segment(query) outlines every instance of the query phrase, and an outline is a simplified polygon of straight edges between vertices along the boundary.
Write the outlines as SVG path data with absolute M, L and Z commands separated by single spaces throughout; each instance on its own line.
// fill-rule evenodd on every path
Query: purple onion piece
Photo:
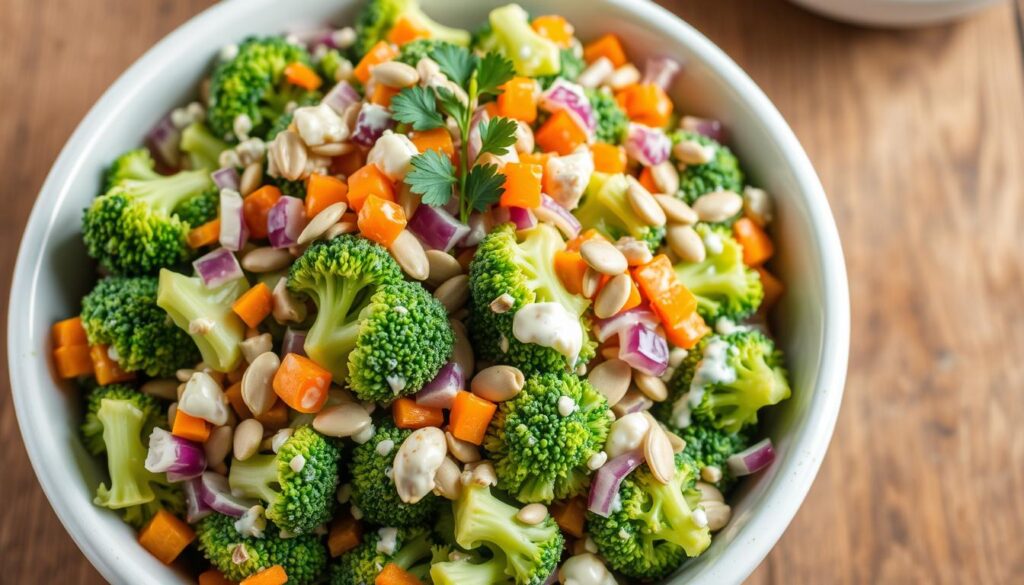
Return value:
M 181 154 L 179 147 L 181 133 L 179 129 L 174 126 L 169 113 L 158 121 L 154 127 L 146 134 L 145 143 L 156 161 L 169 171 L 176 171 L 180 169 L 181 161 Z
M 629 310 L 621 312 L 607 319 L 599 319 L 594 322 L 594 326 L 598 341 L 603 342 L 639 323 L 643 324 L 652 329 L 656 328 L 660 323 L 658 318 L 645 304 Z
M 417 208 L 407 226 L 427 247 L 446 252 L 450 250 L 469 233 L 470 227 L 460 222 L 451 214 L 441 208 L 421 204 Z
M 203 447 L 199 444 L 173 435 L 164 429 L 155 427 L 150 435 L 148 452 L 144 465 L 147 470 L 154 473 L 160 473 L 167 472 L 169 481 L 178 481 L 197 477 L 206 469 L 206 459 Z
M 457 394 L 463 387 L 465 383 L 464 374 L 461 367 L 455 362 L 447 362 L 439 371 L 433 380 L 424 386 L 415 396 L 417 404 L 430 407 L 450 409 Z
M 757 472 L 769 466 L 775 459 L 775 452 L 770 438 L 766 438 L 744 450 L 731 456 L 727 460 L 727 464 L 731 472 L 737 477 L 749 475 Z
M 652 329 L 642 324 L 636 323 L 620 334 L 620 343 L 619 358 L 626 362 L 635 369 L 651 376 L 661 376 L 668 367 L 669 351 L 665 338 L 659 335 Z
M 596 130 L 597 120 L 595 113 L 581 86 L 558 78 L 541 96 L 541 105 L 543 109 L 552 113 L 560 110 L 564 110 L 571 115 L 578 124 L 592 136 Z
M 517 207 L 496 207 L 494 210 L 496 223 L 513 223 L 517 230 L 525 230 L 537 226 L 537 219 L 532 210 L 527 208 Z
M 306 330 L 296 330 L 288 327 L 282 340 L 281 355 L 282 360 L 287 354 L 292 353 L 302 356 L 306 356 L 304 345 L 307 334 Z
M 304 205 L 301 199 L 290 196 L 282 196 L 271 208 L 268 213 L 267 220 L 268 239 L 274 248 L 286 248 L 296 244 L 298 238 L 306 224 Z
M 580 233 L 582 227 L 578 219 L 567 209 L 546 193 L 542 193 L 541 202 L 541 206 L 553 212 L 563 220 L 565 227 L 569 229 L 570 233 L 565 235 L 569 237 L 574 237 Z
M 233 252 L 223 247 L 215 250 L 195 260 L 193 266 L 196 272 L 207 288 L 216 288 L 226 283 L 245 276 Z
M 233 167 L 224 167 L 212 172 L 210 176 L 219 189 L 229 189 L 234 191 L 238 191 L 240 178 L 238 171 Z
M 351 141 L 361 146 L 370 147 L 376 142 L 385 131 L 394 128 L 395 122 L 387 109 L 376 104 L 364 103 L 361 108 L 357 117 L 355 128 L 351 137 Z
M 627 154 L 645 166 L 653 166 L 668 160 L 672 144 L 665 132 L 658 128 L 653 128 L 637 123 L 629 123 L 626 144 Z
M 184 482 L 181 487 L 184 493 L 186 504 L 186 521 L 191 524 L 195 524 L 200 520 L 213 513 L 213 509 L 206 505 L 202 500 L 200 494 L 201 477 L 196 477 Z
M 353 104 L 358 104 L 361 100 L 361 95 L 345 80 L 339 82 L 322 98 L 321 102 L 327 105 L 339 115 L 343 115 L 348 108 Z
M 241 250 L 249 238 L 249 231 L 244 219 L 243 204 L 243 199 L 236 190 L 226 190 L 221 192 L 220 199 L 220 227 L 219 242 L 226 249 L 233 251 Z
M 635 450 L 611 459 L 598 469 L 592 479 L 588 500 L 588 510 L 603 517 L 608 517 L 611 513 L 622 481 L 644 461 L 643 451 Z
M 726 142 L 726 132 L 723 124 L 718 120 L 689 116 L 684 116 L 680 121 L 679 126 L 681 129 L 703 135 L 713 139 L 720 143 Z
M 666 57 L 655 57 L 653 58 L 648 58 L 645 64 L 644 75 L 641 83 L 651 83 L 659 86 L 664 90 L 668 90 L 673 80 L 678 74 L 682 68 L 681 64 L 676 60 Z
M 215 472 L 207 471 L 200 476 L 199 493 L 203 502 L 215 511 L 233 517 L 241 517 L 246 511 L 257 503 L 256 501 L 232 496 L 227 478 Z

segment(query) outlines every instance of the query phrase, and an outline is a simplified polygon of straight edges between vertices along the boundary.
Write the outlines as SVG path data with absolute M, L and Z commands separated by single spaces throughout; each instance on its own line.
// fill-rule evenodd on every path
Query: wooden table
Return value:
M 760 84 L 793 126 L 825 184 L 845 246 L 853 304 L 853 342 L 845 402 L 830 453 L 806 502 L 785 536 L 751 580 L 755 583 L 1019 583 L 1024 569 L 1024 435 L 1017 427 L 1024 418 L 1024 251 L 1024 95 L 1019 6 L 1004 4 L 956 25 L 901 32 L 867 30 L 828 22 L 779 0 L 675 1 L 669 5 L 720 45 Z M 71 131 L 106 86 L 152 43 L 209 3 L 201 0 L 126 1 L 8 0 L 0 24 L 0 175 L 4 182 L 5 213 L 0 216 L 0 290 L 7 290 L 20 233 L 47 170 Z M 0 394 L 0 563 L 6 583 L 92 583 L 102 581 L 64 532 L 39 488 L 19 438 L 9 392 Z M 8 384 L 5 364 L 0 384 Z

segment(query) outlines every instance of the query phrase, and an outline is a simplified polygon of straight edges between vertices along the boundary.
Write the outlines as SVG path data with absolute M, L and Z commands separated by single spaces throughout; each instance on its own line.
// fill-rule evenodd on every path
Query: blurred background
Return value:
M 1024 0 L 1000 1 L 959 21 L 900 30 L 867 28 L 833 22 L 782 0 L 676 0 L 661 3 L 702 31 L 743 67 L 777 105 L 804 145 L 825 185 L 845 248 L 853 306 L 853 338 L 845 400 L 832 445 L 810 496 L 783 538 L 749 583 L 1020 583 L 1024 569 L 1024 405 L 1024 253 L 1020 250 L 1024 228 Z M 47 171 L 71 131 L 107 86 L 154 42 L 211 3 L 207 0 L 4 0 L 0 30 L 0 177 L 4 177 L 4 211 L 0 216 L 0 290 L 7 291 L 21 231 Z M 103 582 L 62 529 L 31 472 L 10 401 L 6 363 L 0 366 L 0 562 L 6 583 L 96 583 Z M 800 0 L 891 15 L 921 0 Z M 6 293 L 0 317 L 7 319 Z

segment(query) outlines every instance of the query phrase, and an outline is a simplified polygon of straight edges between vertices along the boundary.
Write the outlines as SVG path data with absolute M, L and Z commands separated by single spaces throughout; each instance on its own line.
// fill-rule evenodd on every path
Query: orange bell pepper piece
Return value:
M 388 42 L 381 40 L 368 51 L 353 70 L 353 74 L 359 81 L 365 85 L 370 79 L 370 71 L 373 66 L 388 61 L 393 60 L 398 54 L 397 50 L 392 47 Z
M 322 85 L 322 80 L 318 74 L 308 66 L 300 62 L 292 62 L 286 66 L 284 73 L 286 80 L 290 83 L 310 91 L 314 91 Z
M 504 185 L 504 191 L 501 196 L 499 205 L 507 207 L 537 208 L 541 203 L 541 185 L 544 168 L 537 164 L 521 163 L 508 163 L 502 171 L 506 178 Z
M 638 178 L 638 182 L 651 193 L 658 193 L 659 189 L 654 181 L 652 172 L 649 167 L 644 167 Z
M 77 345 L 64 345 L 53 350 L 53 356 L 56 369 L 61 379 L 68 379 L 93 374 L 94 370 L 94 366 L 90 354 L 90 346 L 83 344 Z
M 659 85 L 652 83 L 643 83 L 631 86 L 619 92 L 616 98 L 626 113 L 630 120 L 652 127 L 664 127 L 669 123 L 673 110 L 673 104 L 665 92 Z
M 574 28 L 565 18 L 559 15 L 545 15 L 534 18 L 530 26 L 541 36 L 553 42 L 561 48 L 565 49 L 571 47 L 573 42 Z
M 754 268 L 759 274 L 764 291 L 764 297 L 759 311 L 766 312 L 772 309 L 777 303 L 784 293 L 785 288 L 782 282 L 778 278 L 768 271 L 762 266 L 758 266 Z
M 56 322 L 51 329 L 52 337 L 54 341 L 54 347 L 61 347 L 68 346 L 83 345 L 88 343 L 87 335 L 80 316 L 71 318 Z
M 456 395 L 449 416 L 449 431 L 457 438 L 478 445 L 482 444 L 487 429 L 497 409 L 496 404 L 466 391 L 459 391 Z
M 431 34 L 429 30 L 418 26 L 413 21 L 408 18 L 403 16 L 396 20 L 392 28 L 388 33 L 387 38 L 389 42 L 400 46 L 413 41 L 421 39 L 430 38 Z
M 582 293 L 583 278 L 587 269 L 587 265 L 578 251 L 564 250 L 555 253 L 554 260 L 554 270 L 565 287 L 570 293 L 578 295 Z
M 584 46 L 584 59 L 589 64 L 601 57 L 606 57 L 612 62 L 613 66 L 617 68 L 627 63 L 625 52 L 618 37 L 609 33 Z
M 370 163 L 364 166 L 349 177 L 348 182 L 348 198 L 350 207 L 357 212 L 361 210 L 364 203 L 371 195 L 387 201 L 395 201 L 395 189 L 393 184 L 380 170 L 375 164 Z
M 711 332 L 710 328 L 706 324 L 701 316 L 695 311 L 688 316 L 688 317 L 677 323 L 672 327 L 665 326 L 665 332 L 667 340 L 673 344 L 684 349 L 692 349 L 705 336 Z
M 383 199 L 371 194 L 359 211 L 357 224 L 363 236 L 388 248 L 405 228 L 407 221 L 403 208 L 395 202 Z
M 596 142 L 591 147 L 595 171 L 603 173 L 614 174 L 624 173 L 626 171 L 627 159 L 625 149 L 619 146 L 601 142 Z
M 422 153 L 428 150 L 436 150 L 450 158 L 455 163 L 455 151 L 452 138 L 447 128 L 442 127 L 424 131 L 414 131 L 410 134 L 409 138 L 417 148 L 418 152 Z
M 644 296 L 650 300 L 652 308 L 659 317 L 667 329 L 671 328 L 687 319 L 695 312 L 697 305 L 697 299 L 678 279 L 673 269 L 671 261 L 663 254 L 658 254 L 650 263 L 638 267 L 633 270 L 634 278 Z
M 774 255 L 774 245 L 768 234 L 757 224 L 746 216 L 737 220 L 733 225 L 734 237 L 742 247 L 743 253 L 743 260 L 746 265 L 754 267 L 762 265 Z
M 503 92 L 497 97 L 498 111 L 498 116 L 519 120 L 531 124 L 537 119 L 537 100 L 538 90 L 536 80 L 526 77 L 514 77 L 502 86 Z
M 345 182 L 331 175 L 311 174 L 308 180 L 305 202 L 306 217 L 311 219 L 331 205 L 337 203 L 347 203 L 348 186 Z
M 579 146 L 587 142 L 587 134 L 566 110 L 559 110 L 550 116 L 535 134 L 535 143 L 544 152 L 555 152 L 560 155 L 567 155 L 571 153 Z

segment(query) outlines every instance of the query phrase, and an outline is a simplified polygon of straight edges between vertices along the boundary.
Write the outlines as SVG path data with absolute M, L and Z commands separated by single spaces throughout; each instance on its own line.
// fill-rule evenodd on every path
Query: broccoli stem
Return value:
M 208 187 L 210 183 L 209 173 L 205 170 L 184 171 L 171 175 L 143 181 L 129 181 L 125 183 L 139 200 L 143 201 L 153 209 L 169 215 L 180 204 Z
M 204 169 L 211 172 L 219 167 L 219 154 L 229 146 L 217 138 L 201 123 L 196 122 L 191 124 L 182 131 L 180 145 L 181 149 L 189 154 L 192 170 Z
M 690 556 L 695 556 L 703 550 L 703 543 L 698 537 L 701 533 L 692 515 L 692 511 L 686 501 L 677 478 L 677 480 L 665 485 L 648 478 L 644 489 L 649 490 L 652 496 L 652 507 L 646 512 L 649 519 L 649 525 L 657 527 L 651 536 L 655 539 L 661 539 L 672 543 L 680 547 Z M 659 519 L 664 516 L 669 522 L 663 522 Z
M 495 498 L 486 490 L 472 489 L 456 501 L 456 534 L 458 545 L 471 550 L 484 541 L 495 544 L 512 559 L 518 558 L 535 558 L 538 554 L 538 547 L 529 537 L 529 532 L 515 519 L 518 509 Z
M 141 432 L 145 419 L 145 414 L 128 401 L 103 399 L 97 417 L 103 426 L 103 438 L 107 452 L 108 469 L 111 481 L 109 489 L 102 483 L 98 489 L 95 504 L 112 509 L 121 509 L 146 503 L 154 500 L 155 495 L 149 484 L 150 474 L 144 467 L 146 450 L 141 441 Z
M 318 300 L 318 315 L 306 338 L 304 348 L 310 358 L 316 362 L 328 366 L 335 380 L 345 379 L 348 372 L 348 356 L 355 347 L 358 338 L 360 315 L 367 305 L 375 290 L 369 277 L 357 280 L 351 279 L 328 279 L 324 288 L 324 292 Z
M 244 461 L 233 460 L 229 475 L 229 482 L 232 492 L 238 492 L 248 497 L 258 498 L 268 503 L 267 508 L 272 507 L 280 494 L 273 486 L 279 483 L 278 467 L 276 455 L 266 454 L 258 454 L 252 456 Z
M 418 561 L 429 558 L 431 554 L 431 543 L 427 536 L 428 532 L 423 532 L 415 538 L 403 544 L 390 560 L 402 569 L 408 570 Z M 427 564 L 425 569 L 429 570 L 429 564 Z

